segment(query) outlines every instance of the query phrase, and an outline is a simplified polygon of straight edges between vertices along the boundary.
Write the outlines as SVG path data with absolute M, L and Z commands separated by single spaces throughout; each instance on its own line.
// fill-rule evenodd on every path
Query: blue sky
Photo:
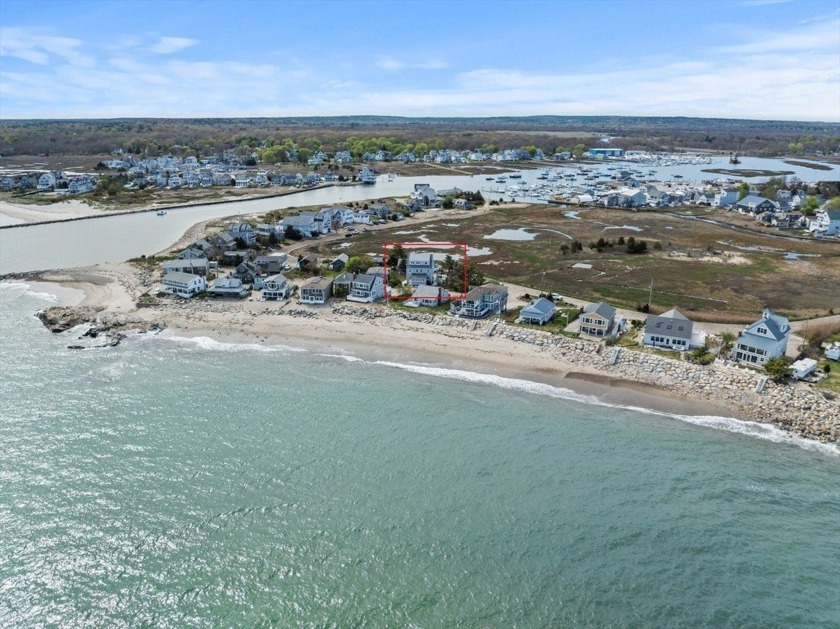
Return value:
M 362 2 L 177 1 L 97 1 L 2 0 L 0 7 L 0 118 L 204 117 L 373 114 L 417 116 L 524 115 L 668 115 L 767 119 L 840 121 L 840 6 L 837 0 L 801 0 L 517 2 L 490 1 Z

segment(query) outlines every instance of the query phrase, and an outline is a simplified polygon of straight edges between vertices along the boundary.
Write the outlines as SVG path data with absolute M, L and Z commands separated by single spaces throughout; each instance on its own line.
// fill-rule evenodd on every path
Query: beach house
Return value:
M 244 286 L 242 280 L 232 276 L 218 278 L 214 280 L 213 285 L 207 290 L 215 297 L 222 297 L 243 298 L 248 295 L 248 291 Z
M 579 319 L 579 329 L 580 333 L 586 334 L 599 337 L 606 337 L 613 336 L 617 332 L 615 322 L 616 309 L 609 305 L 603 302 L 588 305 Z
M 840 209 L 819 209 L 816 213 L 813 219 L 809 220 L 808 231 L 816 236 L 834 236 L 840 234 Z
M 763 366 L 768 360 L 785 355 L 791 330 L 788 319 L 772 312 L 769 308 L 765 308 L 761 319 L 747 326 L 738 338 L 731 352 L 731 357 L 739 363 Z
M 332 278 L 318 277 L 312 277 L 300 286 L 300 302 L 304 304 L 325 304 L 331 295 L 333 280 Z
M 554 303 L 548 299 L 541 297 L 533 301 L 521 310 L 520 315 L 516 322 L 537 325 L 544 325 L 552 319 L 556 311 Z
M 419 285 L 412 294 L 411 301 L 420 306 L 431 307 L 435 307 L 439 305 L 443 302 L 449 300 L 450 296 L 449 292 L 441 286 Z
M 165 276 L 173 272 L 190 273 L 188 274 L 206 276 L 209 270 L 209 262 L 207 258 L 191 258 L 189 259 L 179 259 L 164 261 L 161 266 L 162 275 Z
M 350 289 L 350 293 L 347 297 L 347 301 L 352 301 L 364 303 L 369 303 L 382 298 L 383 294 L 383 281 L 381 275 L 369 274 L 357 274 L 353 279 Z
M 226 231 L 237 240 L 241 239 L 247 246 L 253 245 L 256 241 L 256 232 L 251 224 L 242 222 L 230 222 L 227 226 Z
M 693 330 L 693 322 L 675 308 L 657 316 L 649 316 L 646 321 L 643 344 L 646 346 L 678 350 L 683 351 L 688 350 L 691 345 Z
M 450 307 L 450 311 L 453 315 L 470 318 L 483 318 L 493 314 L 501 314 L 507 307 L 508 289 L 502 286 L 494 285 L 487 285 L 474 288 L 468 292 L 463 300 L 454 300 Z
M 429 285 L 434 284 L 436 266 L 433 253 L 417 252 L 409 253 L 406 268 L 406 276 L 408 283 L 412 286 Z
M 266 278 L 263 282 L 261 295 L 263 300 L 278 300 L 285 299 L 292 293 L 292 287 L 285 276 L 281 274 L 276 274 Z
M 203 276 L 180 272 L 169 272 L 162 280 L 163 287 L 163 292 L 176 295 L 183 297 L 190 298 L 199 293 L 206 290 L 207 286 L 205 278 Z

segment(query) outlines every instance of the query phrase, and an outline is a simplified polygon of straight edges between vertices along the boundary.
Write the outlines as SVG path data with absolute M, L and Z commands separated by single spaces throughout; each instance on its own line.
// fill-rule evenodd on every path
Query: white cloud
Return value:
M 148 49 L 155 54 L 166 55 L 171 54 L 196 45 L 198 41 L 193 39 L 182 37 L 163 37 Z
M 418 62 L 406 62 L 390 57 L 382 57 L 376 61 L 376 66 L 382 69 L 390 71 L 396 71 L 408 69 L 421 69 L 426 70 L 445 69 L 450 65 L 441 59 L 429 59 Z
M 93 59 L 80 51 L 84 43 L 78 39 L 56 36 L 41 30 L 31 30 L 3 27 L 0 31 L 0 56 L 14 57 L 34 64 L 43 65 L 48 64 L 52 58 L 57 58 L 64 62 L 79 66 L 89 66 L 93 64 Z
M 737 118 L 840 120 L 840 20 L 836 14 L 829 20 L 782 26 L 775 31 L 738 28 L 727 46 L 664 56 L 603 61 L 585 71 L 529 71 L 516 68 L 484 67 L 437 74 L 435 81 L 394 84 L 388 72 L 404 71 L 393 79 L 406 78 L 412 70 L 434 70 L 449 67 L 436 57 L 409 61 L 383 56 L 375 62 L 381 73 L 359 72 L 360 65 L 350 54 L 324 71 L 284 61 L 244 62 L 230 58 L 184 59 L 176 55 L 160 57 L 140 42 L 126 49 L 98 48 L 101 57 L 80 73 L 77 66 L 91 47 L 78 40 L 18 29 L 3 29 L 0 53 L 34 65 L 5 63 L 0 78 L 4 117 L 239 116 L 374 114 L 409 115 L 517 115 L 540 114 L 594 115 L 671 115 Z M 182 38 L 162 38 L 180 40 L 181 50 L 195 42 Z

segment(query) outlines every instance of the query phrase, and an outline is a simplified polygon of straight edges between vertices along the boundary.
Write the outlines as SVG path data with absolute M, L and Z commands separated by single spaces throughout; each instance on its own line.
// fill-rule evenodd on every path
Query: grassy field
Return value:
M 606 300 L 613 304 L 632 308 L 647 301 L 652 281 L 652 311 L 678 307 L 698 320 L 748 322 L 766 305 L 795 318 L 823 315 L 832 309 L 840 313 L 840 247 L 838 243 L 773 238 L 773 234 L 743 233 L 725 227 L 681 218 L 674 212 L 636 212 L 601 209 L 582 209 L 571 219 L 558 206 L 494 207 L 490 213 L 456 221 L 446 220 L 417 224 L 409 218 L 386 231 L 361 234 L 342 243 L 313 243 L 312 249 L 324 255 L 373 253 L 380 252 L 384 242 L 430 240 L 465 242 L 472 247 L 491 249 L 488 255 L 473 255 L 470 260 L 489 278 L 589 300 Z M 601 238 L 611 241 L 632 236 L 647 241 L 649 254 L 627 254 L 624 246 L 616 244 L 596 250 L 587 245 Z M 523 241 L 488 239 L 496 230 L 522 228 L 535 235 L 533 240 Z M 584 249 L 577 253 L 563 253 L 561 246 L 579 240 Z M 788 251 L 809 256 L 795 260 L 784 259 Z M 656 242 L 661 250 L 653 251 Z

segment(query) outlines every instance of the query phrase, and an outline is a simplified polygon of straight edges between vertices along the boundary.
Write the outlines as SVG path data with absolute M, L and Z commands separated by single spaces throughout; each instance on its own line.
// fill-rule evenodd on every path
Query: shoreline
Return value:
M 772 425 L 791 435 L 837 446 L 840 434 L 840 407 L 803 388 L 769 384 L 762 395 L 754 391 L 758 373 L 728 365 L 701 367 L 639 352 L 622 351 L 620 361 L 611 361 L 613 348 L 604 348 L 602 344 L 504 325 L 495 334 L 493 321 L 466 321 L 447 316 L 338 304 L 310 308 L 290 302 L 232 302 L 205 300 L 165 303 L 139 309 L 135 301 L 145 289 L 139 281 L 137 269 L 126 263 L 44 274 L 23 281 L 42 291 L 51 284 L 86 293 L 76 305 L 98 307 L 109 321 L 119 320 L 122 331 L 161 323 L 164 336 L 186 338 L 210 337 L 214 342 L 297 348 L 329 356 L 343 356 L 398 366 L 407 364 L 524 381 L 569 390 L 576 396 L 596 398 L 598 403 L 674 415 L 704 418 L 716 417 Z
M 344 183 L 340 184 L 329 182 L 302 189 L 294 189 L 276 193 L 266 194 L 244 195 L 237 198 L 214 200 L 199 200 L 193 203 L 185 203 L 170 205 L 155 205 L 131 209 L 105 209 L 94 206 L 81 199 L 67 199 L 44 205 L 34 204 L 29 205 L 15 204 L 8 201 L 0 201 L 0 215 L 24 222 L 0 225 L 0 229 L 14 229 L 32 226 L 106 218 L 116 216 L 183 209 L 198 206 L 220 205 L 239 202 L 283 197 L 313 190 L 341 185 L 361 185 L 353 183 L 348 184 Z M 55 208 L 67 210 L 59 213 L 60 218 L 49 218 L 50 210 L 41 208 Z M 42 219 L 39 215 L 48 216 Z

